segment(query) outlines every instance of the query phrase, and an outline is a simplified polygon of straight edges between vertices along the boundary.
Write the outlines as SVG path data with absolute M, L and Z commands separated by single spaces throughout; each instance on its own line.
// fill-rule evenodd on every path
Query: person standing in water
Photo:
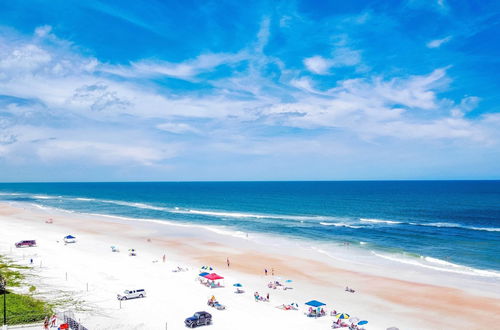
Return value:
M 230 266 L 230 262 L 228 257 L 227 259 L 227 263 L 228 269 Z

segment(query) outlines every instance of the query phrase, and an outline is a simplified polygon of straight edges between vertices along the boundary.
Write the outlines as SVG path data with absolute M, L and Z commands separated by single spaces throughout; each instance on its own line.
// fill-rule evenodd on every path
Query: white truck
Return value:
M 124 290 L 123 294 L 117 294 L 117 299 L 120 300 L 124 300 L 136 298 L 142 298 L 146 296 L 146 293 L 144 289 L 139 289 L 135 290 Z

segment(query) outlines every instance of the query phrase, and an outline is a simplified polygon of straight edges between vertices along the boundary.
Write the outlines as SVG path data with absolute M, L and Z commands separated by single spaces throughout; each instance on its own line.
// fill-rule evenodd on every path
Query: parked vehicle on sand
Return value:
M 126 290 L 122 293 L 124 294 L 117 294 L 117 299 L 120 300 L 124 300 L 136 298 L 142 298 L 146 296 L 146 293 L 144 289 L 138 289 L 136 290 Z
M 196 312 L 193 316 L 186 318 L 184 322 L 187 327 L 194 328 L 201 325 L 210 325 L 212 322 L 212 318 L 211 314 L 204 311 L 199 311 L 201 312 Z
M 15 243 L 16 248 L 27 247 L 35 247 L 36 245 L 36 241 L 34 240 L 24 240 Z

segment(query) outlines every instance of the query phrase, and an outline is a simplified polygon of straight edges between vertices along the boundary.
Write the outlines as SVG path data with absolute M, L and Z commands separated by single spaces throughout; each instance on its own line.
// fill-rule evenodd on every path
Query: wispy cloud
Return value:
M 427 47 L 430 48 L 438 48 L 442 45 L 448 42 L 452 39 L 452 36 L 447 36 L 447 37 L 440 39 L 438 39 L 432 40 L 427 43 Z

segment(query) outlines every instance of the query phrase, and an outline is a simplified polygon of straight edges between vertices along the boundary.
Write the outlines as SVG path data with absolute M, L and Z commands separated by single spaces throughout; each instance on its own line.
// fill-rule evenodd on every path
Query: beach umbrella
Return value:
M 198 275 L 201 277 L 203 277 L 210 274 L 207 272 L 203 272 Z
M 325 305 L 327 305 L 323 303 L 316 300 L 312 300 L 310 301 L 305 303 L 305 305 L 307 305 L 313 307 L 320 307 Z
M 238 287 L 242 287 L 243 285 L 239 283 L 235 283 L 234 285 L 233 283 L 233 286 Z
M 350 315 L 345 313 L 339 313 L 335 315 L 338 319 L 349 319 L 350 317 Z
M 289 279 L 284 282 L 289 283 L 294 282 L 291 280 Z
M 363 321 L 358 322 L 358 325 L 364 325 L 368 323 L 369 322 L 365 320 L 361 320 Z
M 352 323 L 356 323 L 360 321 L 359 318 L 356 317 L 352 317 L 348 320 Z

